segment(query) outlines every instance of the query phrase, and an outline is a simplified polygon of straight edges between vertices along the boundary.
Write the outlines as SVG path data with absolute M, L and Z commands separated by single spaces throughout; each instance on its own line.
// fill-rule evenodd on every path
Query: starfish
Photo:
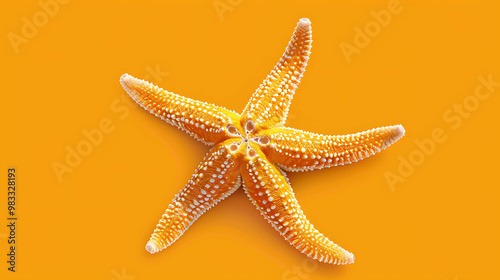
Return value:
M 146 246 L 146 250 L 153 254 L 166 248 L 176 241 L 202 214 L 233 193 L 242 186 L 251 201 L 265 218 L 289 243 L 308 256 L 321 262 L 340 265 L 354 263 L 354 255 L 331 241 L 317 230 L 307 219 L 300 207 L 284 171 L 306 171 L 354 163 L 381 151 L 402 137 L 405 131 L 401 125 L 381 127 L 354 134 L 339 136 L 321 135 L 284 126 L 294 93 L 303 75 L 309 58 L 312 40 L 311 22 L 306 17 L 298 22 L 291 39 L 279 62 L 254 93 L 241 114 L 218 106 L 184 97 L 164 90 L 146 81 L 124 74 L 120 80 L 122 86 L 133 99 L 152 114 L 186 132 L 211 148 L 186 185 L 175 197 L 162 216 Z

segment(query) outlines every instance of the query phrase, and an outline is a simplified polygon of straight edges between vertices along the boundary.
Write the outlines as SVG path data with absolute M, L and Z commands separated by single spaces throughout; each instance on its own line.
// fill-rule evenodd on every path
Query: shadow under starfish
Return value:
M 322 135 L 290 128 L 284 126 L 293 95 L 302 77 L 309 58 L 312 40 L 311 24 L 309 19 L 304 18 L 299 21 L 285 52 L 278 63 L 255 92 L 241 114 L 210 104 L 184 97 L 164 90 L 147 82 L 125 74 L 120 79 L 122 86 L 135 101 L 151 113 L 186 132 L 195 138 L 212 147 L 186 185 L 175 197 L 164 213 L 146 246 L 146 250 L 152 253 L 161 251 L 177 240 L 197 218 L 219 202 L 233 193 L 242 185 L 248 197 L 270 224 L 292 245 L 308 256 L 321 262 L 336 264 L 354 263 L 354 255 L 331 241 L 317 230 L 306 218 L 297 201 L 284 171 L 306 171 L 353 163 L 380 152 L 403 136 L 405 131 L 401 125 L 387 126 L 349 135 L 339 136 Z

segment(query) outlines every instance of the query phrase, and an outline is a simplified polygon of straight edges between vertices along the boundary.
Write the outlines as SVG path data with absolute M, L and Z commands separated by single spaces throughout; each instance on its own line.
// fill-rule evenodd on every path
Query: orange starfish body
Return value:
M 289 242 L 304 254 L 321 262 L 336 264 L 354 263 L 354 255 L 334 243 L 314 228 L 305 216 L 296 199 L 284 171 L 305 171 L 352 163 L 370 156 L 386 148 L 404 135 L 404 128 L 400 125 L 383 127 L 345 136 L 331 136 L 312 133 L 284 127 L 291 100 L 304 72 L 309 57 L 312 40 L 310 20 L 304 18 L 299 21 L 285 52 L 278 63 L 252 96 L 241 115 L 221 107 L 187 98 L 164 90 L 147 82 L 125 74 L 121 78 L 121 84 L 132 98 L 148 111 L 212 147 L 186 185 L 175 197 L 164 213 L 146 246 L 146 250 L 153 253 L 163 250 L 177 240 L 199 216 L 235 191 L 242 185 L 250 200 L 273 227 Z

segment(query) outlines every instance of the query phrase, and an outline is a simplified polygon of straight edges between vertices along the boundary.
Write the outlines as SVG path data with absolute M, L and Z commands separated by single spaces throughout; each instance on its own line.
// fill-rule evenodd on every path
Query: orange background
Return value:
M 226 1 L 71 1 L 58 7 L 43 25 L 43 8 L 35 1 L 6 1 L 0 3 L 1 39 L 1 167 L 5 179 L 9 165 L 18 167 L 18 244 L 16 273 L 7 272 L 6 179 L 0 193 L 0 279 L 388 279 L 500 279 L 498 253 L 500 249 L 498 156 L 500 87 L 475 105 L 473 97 L 481 75 L 500 82 L 499 1 L 400 1 L 401 11 L 348 61 L 339 46 L 343 42 L 354 45 L 355 27 L 363 29 L 374 20 L 372 13 L 386 8 L 391 1 Z M 170 200 L 189 178 L 208 148 L 133 104 L 118 82 L 123 72 L 145 79 L 181 95 L 213 103 L 241 112 L 252 92 L 277 62 L 301 16 L 312 20 L 314 42 L 309 66 L 292 104 L 288 126 L 326 134 L 345 134 L 397 123 L 405 125 L 406 136 L 381 154 L 353 165 L 289 175 L 304 213 L 319 230 L 356 256 L 355 264 L 341 267 L 309 261 L 268 225 L 241 190 L 201 217 L 175 244 L 159 254 L 150 255 L 143 247 Z M 53 168 L 54 161 L 66 165 L 67 148 L 74 149 L 87 139 L 82 131 L 95 131 L 103 120 L 112 127 L 84 158 L 59 180 Z M 416 141 L 430 138 L 434 129 L 443 129 L 446 139 L 422 158 Z M 11 32 L 21 36 L 25 18 L 31 22 L 36 14 L 40 28 L 16 48 L 9 40 Z M 466 100 L 474 106 L 465 118 L 453 112 L 446 118 L 442 116 Z M 388 171 L 402 180 L 391 185 L 386 178 Z M 408 160 L 414 169 L 397 171 Z M 156 67 L 164 74 L 153 76 Z

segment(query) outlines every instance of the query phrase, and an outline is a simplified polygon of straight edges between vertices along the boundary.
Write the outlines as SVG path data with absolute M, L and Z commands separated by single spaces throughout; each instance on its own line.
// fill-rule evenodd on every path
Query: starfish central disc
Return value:
M 252 158 L 257 155 L 256 148 L 260 149 L 265 147 L 271 142 L 267 136 L 262 136 L 254 135 L 253 133 L 255 130 L 255 126 L 252 120 L 248 120 L 244 126 L 244 133 L 240 132 L 236 126 L 230 125 L 227 126 L 227 131 L 234 141 L 235 139 L 240 141 L 234 142 L 230 140 L 226 147 L 231 154 L 236 157 L 242 156 L 246 156 L 248 158 Z
M 401 125 L 387 126 L 348 135 L 323 135 L 290 128 L 284 126 L 292 98 L 306 68 L 312 42 L 311 22 L 303 17 L 299 22 L 283 55 L 271 72 L 253 94 L 243 111 L 239 114 L 218 106 L 184 97 L 164 90 L 150 83 L 125 74 L 121 77 L 120 82 L 129 95 L 139 104 L 151 113 L 212 147 L 183 189 L 177 194 L 162 216 L 145 248 L 150 253 L 159 252 L 174 243 L 201 215 L 234 192 L 242 185 L 250 200 L 265 218 L 289 243 L 308 256 L 321 262 L 333 264 L 348 264 L 354 262 L 354 255 L 334 243 L 316 229 L 307 219 L 300 207 L 284 171 L 306 171 L 353 163 L 378 153 L 401 138 L 405 132 Z

